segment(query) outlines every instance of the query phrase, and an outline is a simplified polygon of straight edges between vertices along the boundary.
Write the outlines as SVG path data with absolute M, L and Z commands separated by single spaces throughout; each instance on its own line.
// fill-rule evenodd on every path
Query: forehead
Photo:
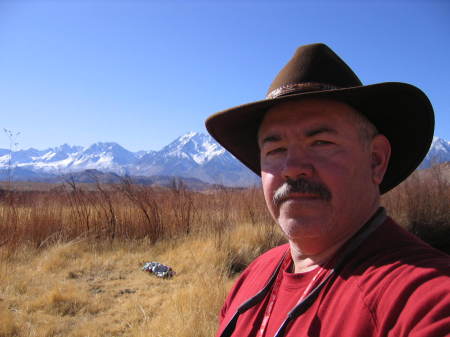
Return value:
M 338 129 L 355 128 L 355 115 L 359 113 L 353 108 L 347 104 L 339 101 L 320 99 L 306 99 L 299 101 L 291 101 L 280 104 L 273 107 L 267 111 L 260 126 L 258 134 L 258 139 L 263 134 L 280 128 L 289 127 L 294 127 L 299 129 L 317 126 L 329 126 Z

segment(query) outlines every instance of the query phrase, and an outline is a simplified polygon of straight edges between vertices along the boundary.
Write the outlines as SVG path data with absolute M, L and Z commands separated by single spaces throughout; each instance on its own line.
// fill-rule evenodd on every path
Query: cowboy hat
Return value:
M 380 185 L 380 192 L 385 193 L 400 183 L 414 171 L 426 155 L 432 141 L 434 126 L 434 115 L 432 106 L 426 95 L 419 89 L 409 84 L 397 82 L 386 82 L 364 86 L 348 65 L 325 44 L 312 44 L 299 47 L 293 57 L 280 72 L 271 84 L 265 99 L 242 105 L 216 113 L 206 120 L 206 129 L 219 143 L 256 174 L 260 175 L 260 163 L 257 133 L 264 114 L 270 107 L 283 102 L 308 98 L 323 98 L 336 100 L 347 103 L 366 117 L 383 134 L 389 139 L 392 149 L 391 158 L 384 178 Z

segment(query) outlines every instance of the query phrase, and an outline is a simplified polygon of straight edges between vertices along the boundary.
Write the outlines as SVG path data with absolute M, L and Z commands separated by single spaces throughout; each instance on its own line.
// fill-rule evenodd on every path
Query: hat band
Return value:
M 266 95 L 266 99 L 272 99 L 293 93 L 298 93 L 316 91 L 329 90 L 336 89 L 340 89 L 341 87 L 329 84 L 324 83 L 312 82 L 305 82 L 303 83 L 299 83 L 287 84 L 273 90 Z

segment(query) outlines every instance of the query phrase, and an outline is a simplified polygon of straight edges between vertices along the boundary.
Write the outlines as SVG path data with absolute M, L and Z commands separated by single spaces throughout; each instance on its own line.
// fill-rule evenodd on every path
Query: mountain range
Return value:
M 131 152 L 115 142 L 98 142 L 87 147 L 64 145 L 43 150 L 31 149 L 12 151 L 5 149 L 0 149 L 0 181 L 9 179 L 33 181 L 53 181 L 58 177 L 75 173 L 77 177 L 87 169 L 91 174 L 95 171 L 112 173 L 118 176 L 145 177 L 170 177 L 191 178 L 212 184 L 219 184 L 227 186 L 249 186 L 259 183 L 259 177 L 249 170 L 221 146 L 210 136 L 202 133 L 190 132 L 179 137 L 159 151 L 145 151 Z M 112 179 L 111 175 L 108 180 Z
M 59 177 L 70 175 L 82 176 L 86 171 L 90 174 L 111 174 L 107 180 L 114 181 L 114 177 L 126 176 L 137 177 L 142 180 L 152 177 L 163 177 L 167 180 L 171 177 L 178 177 L 211 184 L 219 184 L 227 186 L 247 186 L 259 184 L 259 178 L 242 164 L 211 137 L 202 133 L 190 132 L 179 137 L 159 151 L 144 151 L 132 152 L 113 142 L 99 142 L 87 147 L 64 145 L 43 150 L 31 148 L 25 150 L 11 151 L 7 149 L 0 149 L 0 180 L 53 181 Z M 426 168 L 433 164 L 450 161 L 450 142 L 438 137 L 434 137 L 431 149 L 419 168 Z

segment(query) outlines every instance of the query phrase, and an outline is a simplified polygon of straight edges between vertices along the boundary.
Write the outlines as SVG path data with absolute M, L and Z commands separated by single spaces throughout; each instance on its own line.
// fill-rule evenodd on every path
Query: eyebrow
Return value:
M 330 127 L 326 126 L 319 126 L 306 131 L 305 134 L 306 137 L 311 137 L 324 133 L 338 134 L 338 132 L 334 129 Z M 271 143 L 281 141 L 282 137 L 280 135 L 276 134 L 271 134 L 261 140 L 260 147 L 267 143 Z
M 305 135 L 308 137 L 312 137 L 322 133 L 329 133 L 336 134 L 338 133 L 335 129 L 325 126 L 321 126 L 323 127 L 319 127 L 306 131 Z
M 272 142 L 276 142 L 281 140 L 281 137 L 278 135 L 270 135 L 262 139 L 260 146 L 262 147 L 264 144 Z

